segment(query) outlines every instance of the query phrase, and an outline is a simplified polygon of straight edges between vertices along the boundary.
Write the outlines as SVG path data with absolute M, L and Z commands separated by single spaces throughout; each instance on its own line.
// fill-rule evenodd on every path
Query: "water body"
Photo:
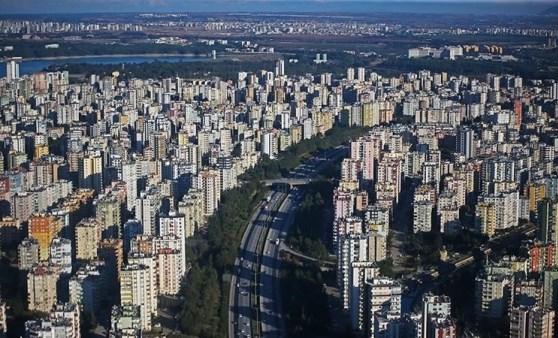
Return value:
M 47 59 L 21 60 L 20 65 L 20 76 L 31 74 L 42 71 L 52 65 L 64 65 L 70 63 L 105 64 L 113 64 L 117 65 L 126 64 L 149 63 L 157 61 L 174 62 L 188 62 L 207 61 L 212 59 L 206 57 L 180 56 L 163 56 L 120 56 L 86 57 L 75 57 L 67 58 Z M 4 62 L 0 66 L 0 77 L 6 77 L 6 68 Z

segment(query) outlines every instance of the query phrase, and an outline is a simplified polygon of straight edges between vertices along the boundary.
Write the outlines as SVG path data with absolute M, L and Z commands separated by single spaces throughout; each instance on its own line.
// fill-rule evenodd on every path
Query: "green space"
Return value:
M 362 135 L 366 133 L 368 128 L 355 126 L 351 127 L 342 127 L 335 124 L 332 129 L 328 130 L 324 135 L 319 134 L 309 139 L 303 140 L 292 146 L 287 150 L 279 154 L 277 160 L 273 160 L 266 157 L 262 158 L 257 166 L 249 170 L 241 176 L 241 180 L 260 180 L 277 178 L 288 175 L 290 171 L 302 164 L 306 159 L 311 158 L 313 154 L 336 147 Z
M 392 278 L 395 278 L 396 276 L 393 269 L 394 269 L 394 265 L 393 260 L 392 258 L 387 258 L 385 259 L 377 262 L 377 265 L 379 269 L 381 276 Z
M 445 249 L 450 253 L 471 254 L 483 244 L 487 242 L 487 237 L 471 231 L 464 230 L 457 234 L 446 234 L 435 232 L 428 232 L 410 233 L 405 235 L 405 251 L 410 257 L 409 264 L 415 268 L 422 265 L 437 265 L 440 261 L 440 251 Z
M 121 43 L 123 42 L 94 43 L 85 41 L 81 42 L 65 42 L 53 40 L 49 41 L 35 41 L 18 39 L 16 40 L 4 40 L 2 44 L 13 46 L 13 50 L 0 51 L 0 58 L 7 57 L 37 58 L 54 57 L 83 56 L 112 55 L 116 55 L 120 54 L 125 55 L 160 54 L 187 54 L 204 55 L 210 53 L 212 50 L 223 51 L 225 46 L 217 45 L 210 46 L 198 43 L 186 46 L 169 44 L 141 43 Z M 45 44 L 59 43 L 59 48 L 52 48 L 46 49 Z
M 226 336 L 228 321 L 228 307 L 222 304 L 228 304 L 229 284 L 222 281 L 224 275 L 231 272 L 238 253 L 238 246 L 241 240 L 243 231 L 251 216 L 254 209 L 263 197 L 265 189 L 259 182 L 253 181 L 244 183 L 241 187 L 225 192 L 222 197 L 220 206 L 214 215 L 209 218 L 205 234 L 196 234 L 197 239 L 201 239 L 188 255 L 192 267 L 186 277 L 182 294 L 184 302 L 180 317 L 180 327 L 185 334 L 200 337 L 221 337 Z
M 180 316 L 180 325 L 183 332 L 188 335 L 202 337 L 217 337 L 226 336 L 228 321 L 228 306 L 229 284 L 222 281 L 225 275 L 232 272 L 234 261 L 238 254 L 238 247 L 242 237 L 244 229 L 257 205 L 263 197 L 265 188 L 259 183 L 260 179 L 278 177 L 299 165 L 302 159 L 310 156 L 314 152 L 334 147 L 362 134 L 366 130 L 362 128 L 343 128 L 335 127 L 324 136 L 318 136 L 311 139 L 302 141 L 280 156 L 278 160 L 263 159 L 243 176 L 244 183 L 239 187 L 225 192 L 222 197 L 220 206 L 214 215 L 209 218 L 205 234 L 200 233 L 196 234 L 197 244 L 193 246 L 187 256 L 192 267 L 185 280 L 184 289 L 181 294 L 184 298 L 184 304 Z M 301 276 L 308 283 L 314 283 L 320 279 L 315 276 L 309 279 Z
M 326 180 L 313 182 L 309 185 L 304 199 L 297 211 L 287 242 L 296 250 L 301 252 L 306 255 L 322 261 L 329 259 L 329 251 L 324 243 L 324 239 L 327 229 L 332 229 L 333 194 L 334 182 Z
M 433 72 L 446 72 L 451 75 L 463 75 L 475 78 L 484 79 L 487 73 L 517 75 L 527 79 L 558 79 L 558 68 L 554 58 L 548 57 L 557 53 L 550 50 L 521 50 L 517 55 L 526 61 L 511 61 L 503 62 L 460 58 L 455 60 L 425 58 L 409 59 L 405 57 L 391 56 L 381 60 L 376 57 L 365 57 L 342 52 L 328 53 L 329 62 L 322 64 L 312 63 L 316 53 L 305 51 L 285 52 L 283 56 L 276 55 L 276 58 L 297 59 L 298 63 L 286 63 L 285 72 L 290 75 L 333 73 L 334 78 L 344 77 L 348 67 L 363 67 L 384 76 L 398 76 L 403 73 L 416 72 L 427 69 Z M 120 73 L 119 81 L 134 78 L 165 78 L 177 76 L 191 78 L 218 76 L 224 79 L 236 79 L 239 72 L 248 70 L 254 72 L 264 69 L 274 69 L 273 56 L 268 55 L 264 58 L 251 57 L 244 60 L 242 55 L 231 54 L 216 60 L 189 62 L 173 62 L 157 61 L 149 63 L 127 64 L 123 70 L 121 65 L 74 63 L 50 66 L 48 70 L 68 70 L 71 74 L 85 78 L 92 74 L 108 76 L 117 69 Z M 152 50 L 148 48 L 140 49 L 141 45 L 131 45 L 139 48 L 128 51 L 107 52 L 107 50 L 113 51 L 112 46 L 106 50 L 96 45 L 98 49 L 90 51 L 88 55 L 115 54 L 119 53 L 140 55 L 149 53 L 166 54 L 194 54 L 204 55 L 212 51 L 209 46 L 201 46 L 177 50 L 175 45 L 162 50 Z
M 326 278 L 321 271 L 318 264 L 309 262 L 303 263 L 293 260 L 288 260 L 283 262 L 282 269 L 282 286 L 283 309 L 286 322 L 287 330 L 289 337 L 326 337 L 331 336 L 330 326 L 326 324 L 331 322 L 329 312 L 328 300 L 323 287 Z
M 165 78 L 178 76 L 186 78 L 195 78 L 213 76 L 218 76 L 224 79 L 238 79 L 238 73 L 247 70 L 254 72 L 264 69 L 272 70 L 276 59 L 269 61 L 270 54 L 258 61 L 252 57 L 246 60 L 240 60 L 244 54 L 230 54 L 223 58 L 219 57 L 215 60 L 188 62 L 177 62 L 157 61 L 148 63 L 126 64 L 122 70 L 122 65 L 78 63 L 70 63 L 63 65 L 51 65 L 48 70 L 67 70 L 70 74 L 81 75 L 85 78 L 92 74 L 104 76 L 109 76 L 117 69 L 120 73 L 119 81 L 134 78 Z M 339 53 L 340 59 L 324 64 L 313 64 L 313 57 L 308 54 L 300 54 L 299 63 L 287 63 L 285 69 L 288 75 L 332 73 L 337 77 L 346 73 L 347 67 L 367 67 L 370 61 L 364 58 L 345 53 Z M 181 54 L 198 53 L 195 51 L 188 51 Z M 211 51 L 206 51 L 198 54 L 206 54 Z M 282 57 L 277 55 L 276 60 Z M 139 55 L 147 53 L 135 53 Z

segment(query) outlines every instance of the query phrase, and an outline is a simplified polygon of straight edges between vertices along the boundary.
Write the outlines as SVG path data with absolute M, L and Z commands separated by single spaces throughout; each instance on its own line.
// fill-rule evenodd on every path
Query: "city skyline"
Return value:
M 393 1 L 377 0 L 306 0 L 302 1 L 294 0 L 281 1 L 277 0 L 250 1 L 238 0 L 231 1 L 211 0 L 202 2 L 191 0 L 85 0 L 78 2 L 67 0 L 58 1 L 50 0 L 45 1 L 35 0 L 13 1 L 1 0 L 0 7 L 4 15 L 37 14 L 109 13 L 172 12 L 298 12 L 302 13 L 319 12 L 338 12 L 355 13 L 362 12 L 371 13 L 375 12 L 428 13 L 466 13 L 473 14 L 538 15 L 557 4 L 550 0 L 537 0 L 533 1 L 517 0 L 508 1 L 500 0 L 468 0 L 464 1 L 452 0 L 434 1 L 412 0 L 397 0 Z
M 480 337 L 555 338 L 558 279 L 558 16 L 508 15 L 529 5 L 501 3 L 331 1 L 243 1 L 113 0 L 86 0 L 72 6 L 61 0 L 48 11 L 114 10 L 143 8 L 139 13 L 6 15 L 0 21 L 0 68 L 0 173 L 0 338 L 24 337 L 55 338 L 220 337 L 286 337 L 435 338 Z M 218 8 L 221 13 L 169 12 L 180 4 Z M 22 0 L 37 11 L 45 8 L 32 0 Z M 493 16 L 465 14 L 472 9 Z M 455 14 L 425 14 L 433 9 Z M 419 14 L 385 12 L 402 9 Z M 534 4 L 531 13 L 544 13 Z M 288 8 L 294 12 L 268 12 Z

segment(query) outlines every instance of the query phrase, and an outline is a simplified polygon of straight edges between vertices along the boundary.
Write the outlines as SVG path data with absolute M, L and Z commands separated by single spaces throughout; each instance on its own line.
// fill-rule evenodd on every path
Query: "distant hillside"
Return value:
M 553 6 L 545 10 L 540 14 L 542 15 L 548 15 L 553 16 L 558 15 L 558 6 Z

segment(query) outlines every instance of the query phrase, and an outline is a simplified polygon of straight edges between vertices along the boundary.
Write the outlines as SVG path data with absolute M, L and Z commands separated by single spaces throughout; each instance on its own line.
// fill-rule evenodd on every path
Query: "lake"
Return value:
M 212 59 L 208 57 L 182 56 L 163 56 L 113 56 L 91 57 L 78 57 L 51 59 L 47 59 L 21 60 L 20 65 L 20 76 L 39 72 L 51 65 L 62 65 L 70 63 L 106 64 L 114 64 L 118 65 L 125 64 L 132 64 L 158 61 L 173 62 L 188 62 L 207 61 Z M 5 63 L 2 62 L 0 66 L 0 77 L 6 77 L 6 68 Z

